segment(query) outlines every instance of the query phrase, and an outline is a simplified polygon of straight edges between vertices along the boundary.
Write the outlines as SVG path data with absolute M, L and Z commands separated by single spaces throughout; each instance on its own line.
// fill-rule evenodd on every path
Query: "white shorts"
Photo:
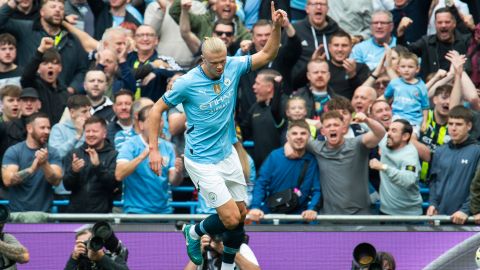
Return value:
M 204 198 L 208 206 L 214 208 L 221 206 L 231 199 L 238 202 L 247 200 L 246 183 L 240 161 L 237 153 L 232 145 L 232 153 L 225 159 L 216 164 L 204 164 L 195 162 L 185 157 L 184 162 L 185 167 L 196 188 L 199 190 L 199 194 Z

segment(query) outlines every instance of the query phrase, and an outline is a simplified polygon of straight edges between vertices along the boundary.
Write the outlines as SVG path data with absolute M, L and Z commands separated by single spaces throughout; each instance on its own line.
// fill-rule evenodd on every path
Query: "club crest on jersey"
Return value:
M 231 82 L 231 80 L 227 78 L 224 80 L 224 84 L 227 86 L 230 86 Z
M 220 95 L 221 89 L 221 88 L 219 84 L 214 84 L 213 87 L 214 92 L 218 95 L 219 93 Z

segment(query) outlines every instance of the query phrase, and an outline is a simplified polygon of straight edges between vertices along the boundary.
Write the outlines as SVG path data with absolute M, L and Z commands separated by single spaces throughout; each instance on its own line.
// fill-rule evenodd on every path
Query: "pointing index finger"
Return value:
M 275 10 L 274 1 L 271 1 L 271 8 L 272 20 L 275 12 Z

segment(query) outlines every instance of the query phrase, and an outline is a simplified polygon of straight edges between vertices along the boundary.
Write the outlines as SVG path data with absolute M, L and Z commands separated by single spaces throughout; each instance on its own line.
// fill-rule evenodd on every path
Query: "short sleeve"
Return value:
M 251 68 L 251 56 L 249 55 L 244 55 L 246 56 L 233 57 L 229 58 L 231 59 L 230 65 L 228 68 L 232 70 L 236 70 L 239 74 L 238 75 L 240 76 L 245 74 L 246 73 L 250 72 Z
M 60 155 L 57 150 L 53 148 L 49 148 L 48 151 L 49 155 L 48 153 L 49 159 L 49 163 L 53 165 L 57 165 L 61 167 L 62 167 L 62 157 L 61 159 Z
M 12 146 L 8 148 L 5 153 L 2 161 L 2 165 L 19 165 L 17 150 L 19 148 L 15 147 Z
M 190 78 L 192 77 L 191 73 L 188 73 L 176 79 L 171 90 L 166 92 L 162 97 L 162 100 L 171 108 L 172 108 L 181 103 L 185 100 L 186 96 L 187 91 L 188 92 L 189 84 L 194 79 Z
M 422 84 L 421 97 L 421 104 L 422 110 L 428 110 L 430 108 L 429 105 L 428 91 L 426 86 L 423 82 Z
M 132 143 L 124 143 L 121 148 L 117 150 L 119 151 L 117 158 L 117 162 L 122 161 L 130 161 L 134 159 L 133 153 L 132 149 L 133 145 Z
M 387 86 L 384 93 L 384 97 L 387 99 L 389 99 L 393 97 L 394 93 L 394 88 L 392 82 L 390 82 Z
M 365 63 L 365 62 L 362 57 L 360 51 L 361 53 L 360 44 L 362 43 L 360 43 L 353 46 L 352 51 L 349 58 L 351 58 L 355 60 L 357 62 L 361 63 Z

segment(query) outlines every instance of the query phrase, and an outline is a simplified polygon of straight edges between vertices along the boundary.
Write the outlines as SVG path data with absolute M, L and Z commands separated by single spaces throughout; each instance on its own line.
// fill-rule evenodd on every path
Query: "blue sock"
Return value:
M 200 237 L 205 234 L 213 235 L 220 234 L 224 233 L 227 230 L 217 214 L 212 214 L 204 220 L 195 226 L 195 231 Z

